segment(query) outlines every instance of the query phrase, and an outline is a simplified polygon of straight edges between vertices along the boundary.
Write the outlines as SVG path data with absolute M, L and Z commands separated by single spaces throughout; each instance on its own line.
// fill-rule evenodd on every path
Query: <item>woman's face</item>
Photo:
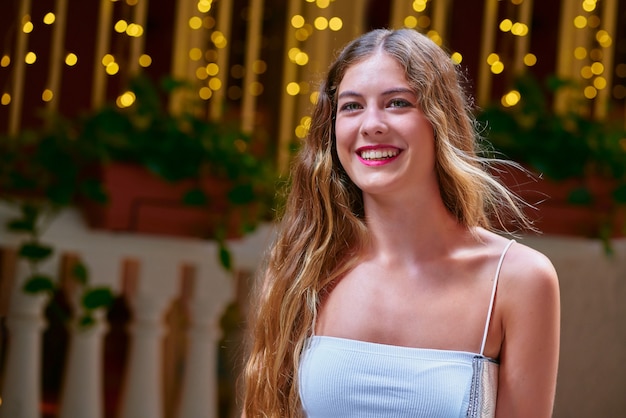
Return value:
M 434 139 L 432 126 L 423 113 L 412 89 L 409 85 L 401 65 L 387 53 L 379 52 L 348 68 L 339 86 L 337 94 L 338 102 L 335 128 L 338 156 L 343 167 L 354 183 L 367 195 L 382 195 L 401 192 L 412 194 L 419 193 L 423 186 L 436 186 Z

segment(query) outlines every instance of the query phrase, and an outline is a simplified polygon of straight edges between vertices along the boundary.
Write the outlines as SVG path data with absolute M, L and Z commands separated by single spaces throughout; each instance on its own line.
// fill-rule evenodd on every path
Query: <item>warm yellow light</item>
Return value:
M 262 94 L 264 89 L 263 85 L 259 82 L 252 82 L 249 87 L 249 91 L 252 96 L 258 96 Z
M 300 88 L 297 82 L 291 82 L 287 84 L 286 89 L 287 94 L 294 96 L 298 94 L 299 94 Z
M 457 65 L 461 63 L 463 58 L 461 54 L 459 52 L 455 52 L 451 54 L 451 58 L 454 64 L 458 64 Z
M 206 67 L 206 73 L 211 76 L 216 76 L 219 72 L 219 66 L 215 63 L 209 63 Z
M 591 70 L 594 75 L 599 75 L 603 73 L 604 71 L 604 66 L 602 63 L 598 62 L 594 62 L 591 66 Z
M 295 129 L 295 134 L 298 138 L 302 139 L 305 138 L 308 133 L 308 129 L 305 127 L 301 125 L 298 125 Z
M 511 0 L 511 3 L 515 5 L 519 5 L 523 3 L 523 0 Z
M 124 92 L 120 97 L 120 100 L 122 104 L 126 107 L 130 106 L 135 102 L 136 98 L 135 94 L 131 91 L 126 91 L 128 92 Z
M 114 75 L 118 73 L 119 69 L 119 65 L 115 62 L 112 62 L 107 65 L 105 70 L 108 75 Z
M 107 54 L 105 55 L 104 55 L 101 61 L 102 63 L 105 67 L 114 62 L 115 60 L 112 54 Z
M 220 90 L 222 86 L 222 83 L 220 79 L 218 78 L 212 78 L 209 80 L 208 87 L 215 91 Z
M 598 42 L 602 47 L 607 48 L 611 45 L 612 41 L 611 37 L 606 30 L 599 30 L 596 34 L 596 39 Z
M 302 28 L 298 29 L 297 29 L 294 35 L 297 40 L 302 42 L 307 40 L 310 35 L 308 31 L 306 29 Z
M 526 66 L 532 66 L 536 65 L 537 61 L 537 56 L 531 53 L 527 53 L 524 57 L 523 61 Z
M 603 58 L 603 54 L 602 49 L 598 48 L 594 48 L 590 51 L 589 55 L 592 61 L 601 61 Z
M 212 41 L 216 47 L 221 49 L 226 47 L 227 43 L 226 37 L 224 36 L 222 32 L 218 31 L 214 31 L 211 35 L 211 39 Z
M 495 74 L 499 74 L 503 72 L 504 68 L 504 64 L 500 61 L 498 61 L 491 65 L 491 72 Z
M 603 77 L 597 77 L 596 79 L 595 77 L 593 84 L 596 89 L 601 90 L 607 87 L 607 80 Z
M 11 59 L 9 55 L 4 55 L 0 60 L 0 66 L 3 67 L 7 67 L 10 65 Z
M 72 53 L 68 53 L 66 56 L 65 60 L 65 64 L 69 66 L 73 66 L 77 64 L 78 58 L 76 54 Z
M 42 101 L 47 102 L 49 102 L 53 99 L 54 95 L 51 89 L 45 89 L 42 93 Z
M 315 91 L 311 93 L 309 97 L 310 102 L 314 105 L 317 104 L 319 96 L 319 92 Z
M 197 9 L 202 13 L 206 13 L 210 11 L 212 5 L 212 1 L 208 0 L 201 0 L 198 2 Z
M 252 69 L 255 74 L 261 74 L 265 73 L 267 69 L 267 65 L 265 61 L 261 60 L 255 60 L 252 65 Z
M 119 33 L 123 33 L 127 30 L 128 26 L 128 22 L 127 22 L 124 20 L 119 20 L 115 23 L 114 27 L 114 30 Z
M 300 123 L 300 124 L 308 129 L 309 127 L 310 129 L 312 118 L 309 116 L 305 116 L 301 118 Z
M 425 0 L 415 0 L 412 5 L 414 11 L 418 12 L 419 13 L 425 11 L 427 3 L 427 1 Z
M 513 26 L 513 24 L 511 20 L 509 19 L 505 19 L 503 20 L 502 20 L 499 26 L 500 30 L 504 32 L 506 32 L 510 31 Z
M 142 26 L 134 23 L 130 23 L 132 24 L 129 24 L 126 30 L 126 34 L 129 36 L 134 37 L 138 37 L 142 36 L 143 32 L 144 31 Z
M 212 96 L 213 92 L 210 88 L 205 86 L 205 87 L 200 88 L 198 92 L 200 98 L 204 100 L 209 100 Z
M 587 18 L 583 16 L 579 15 L 580 16 L 575 17 L 574 22 L 573 22 L 575 27 L 581 29 L 587 26 Z
M 403 23 L 406 28 L 410 28 L 412 29 L 416 27 L 418 23 L 418 21 L 416 17 L 414 16 L 406 16 Z
M 6 105 L 10 104 L 11 100 L 11 97 L 9 93 L 4 93 L 1 97 L 0 102 L 1 104 L 6 106 Z
M 307 54 L 304 52 L 299 52 L 295 57 L 294 62 L 299 65 L 302 66 L 306 65 L 308 63 L 309 59 L 308 54 Z
M 35 53 L 31 51 L 32 52 L 28 52 L 25 57 L 25 62 L 28 64 L 32 64 L 36 62 L 37 57 Z
M 152 63 L 152 58 L 147 54 L 142 54 L 139 58 L 139 65 L 144 68 L 145 68 L 149 67 Z
M 319 16 L 314 21 L 314 25 L 317 30 L 325 30 L 328 26 L 328 21 L 325 17 Z
M 33 31 L 34 27 L 33 23 L 29 21 L 27 21 L 23 24 L 23 28 L 22 29 L 24 33 L 30 33 Z
M 190 18 L 188 23 L 190 28 L 194 30 L 197 30 L 201 28 L 203 23 L 201 18 L 197 16 L 194 16 Z
M 209 75 L 207 74 L 206 67 L 198 67 L 195 72 L 196 78 L 200 80 L 203 80 L 207 79 Z
M 516 90 L 512 90 L 504 95 L 501 100 L 502 105 L 506 107 L 510 107 L 514 106 L 519 102 L 521 98 L 521 94 Z
M 439 46 L 441 46 L 443 42 L 443 40 L 437 31 L 433 30 L 431 30 L 427 32 L 427 36 L 434 42 Z
M 500 60 L 500 59 L 499 55 L 495 53 L 492 53 L 488 55 L 487 59 L 487 63 L 490 65 L 492 65 Z
M 302 28 L 305 23 L 305 20 L 303 16 L 299 15 L 294 15 L 291 19 L 291 24 L 293 27 L 297 29 Z
M 522 23 L 517 22 L 515 23 L 514 23 L 511 29 L 511 33 L 517 36 L 524 36 L 528 34 L 528 26 Z
M 584 10 L 587 12 L 592 12 L 596 7 L 596 2 L 594 1 L 584 0 L 582 6 L 583 10 Z
M 585 59 L 587 55 L 587 51 L 586 48 L 582 47 L 576 47 L 574 51 L 574 57 L 579 60 L 581 60 Z
M 55 14 L 51 12 L 49 12 L 44 16 L 43 21 L 43 23 L 49 25 L 53 24 L 55 22 L 56 18 Z
M 584 95 L 586 98 L 591 99 L 595 98 L 597 96 L 597 92 L 596 88 L 591 86 L 587 86 L 584 90 Z
M 330 4 L 330 0 L 317 0 L 315 1 L 318 8 L 323 9 L 328 8 Z
M 600 17 L 596 15 L 592 15 L 588 17 L 587 25 L 592 28 L 597 28 L 600 24 Z
M 137 5 L 137 4 L 139 0 L 126 0 L 126 2 L 129 6 L 133 6 Z M 114 0 L 116 1 L 118 0 Z
M 337 31 L 341 30 L 343 26 L 343 22 L 341 18 L 337 17 L 332 17 L 329 21 L 329 28 L 333 31 Z
M 594 75 L 592 71 L 590 66 L 586 65 L 588 66 L 583 66 L 580 71 L 581 77 L 585 79 L 591 79 L 593 76 Z
M 202 58 L 203 54 L 201 49 L 196 47 L 195 47 L 189 50 L 189 58 L 193 61 L 198 61 Z
M 214 18 L 212 16 L 208 15 L 202 18 L 203 23 L 203 27 L 207 29 L 211 29 L 215 26 L 216 22 Z

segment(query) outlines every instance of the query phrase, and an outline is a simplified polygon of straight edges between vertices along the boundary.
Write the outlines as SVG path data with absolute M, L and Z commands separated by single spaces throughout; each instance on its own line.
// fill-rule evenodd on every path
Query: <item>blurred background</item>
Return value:
M 554 417 L 621 417 L 626 407 L 626 240 L 626 2 L 617 0 L 198 0 L 3 0 L 0 6 L 0 356 L 0 418 L 238 417 L 237 380 L 241 364 L 248 292 L 268 244 L 292 153 L 307 133 L 318 82 L 341 46 L 369 29 L 409 27 L 424 33 L 447 50 L 464 75 L 489 152 L 517 160 L 537 177 L 498 171 L 500 178 L 537 208 L 528 208 L 542 234 L 517 237 L 549 255 L 559 272 L 563 302 L 562 355 Z

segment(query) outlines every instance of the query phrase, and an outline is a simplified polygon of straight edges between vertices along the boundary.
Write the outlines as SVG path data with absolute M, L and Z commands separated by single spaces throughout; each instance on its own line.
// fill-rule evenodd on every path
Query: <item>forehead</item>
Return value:
M 351 65 L 346 71 L 339 85 L 338 91 L 357 88 L 373 88 L 392 85 L 399 85 L 408 86 L 408 81 L 403 67 L 396 59 L 389 54 L 383 51 L 379 51 Z

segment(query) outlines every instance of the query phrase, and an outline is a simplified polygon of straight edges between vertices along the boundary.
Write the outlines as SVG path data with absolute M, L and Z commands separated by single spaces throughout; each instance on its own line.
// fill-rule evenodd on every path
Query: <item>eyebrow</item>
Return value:
M 393 89 L 385 90 L 382 94 L 382 96 L 387 96 L 400 93 L 407 93 L 412 95 L 416 95 L 414 91 L 408 88 L 403 87 L 391 88 Z M 342 92 L 338 95 L 338 99 L 346 97 L 362 97 L 362 94 L 355 91 L 349 90 L 345 90 L 347 91 Z

